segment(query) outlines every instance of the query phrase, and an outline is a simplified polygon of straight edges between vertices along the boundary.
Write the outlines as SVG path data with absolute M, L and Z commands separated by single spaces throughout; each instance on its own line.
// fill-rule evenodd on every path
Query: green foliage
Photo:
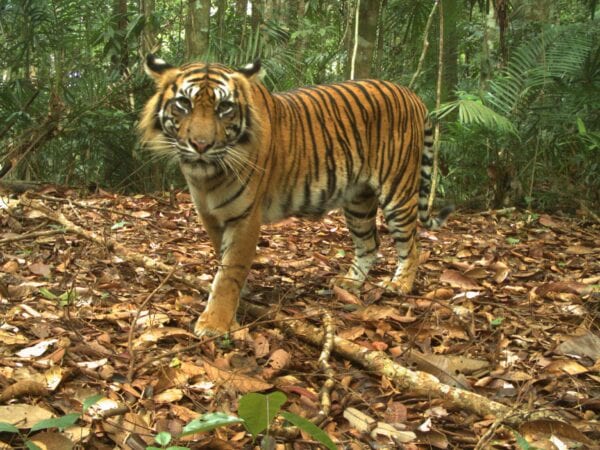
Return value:
M 572 203 L 573 196 L 597 202 L 600 183 L 596 175 L 600 167 L 598 155 L 598 136 L 600 96 L 600 64 L 598 40 L 600 33 L 579 25 L 546 27 L 514 51 L 505 69 L 497 73 L 483 92 L 477 93 L 458 92 L 457 100 L 444 105 L 436 113 L 441 118 L 458 109 L 458 115 L 454 123 L 449 124 L 444 144 L 450 168 L 450 183 L 463 188 L 455 191 L 472 198 L 482 194 L 487 198 L 478 206 L 499 207 L 508 204 L 520 204 L 531 207 L 561 206 L 568 209 L 576 209 L 579 203 Z M 480 182 L 488 178 L 489 184 Z
M 324 431 L 308 420 L 302 417 L 287 411 L 283 411 L 279 414 L 285 419 L 305 432 L 311 436 L 317 441 L 323 444 L 327 448 L 331 450 L 336 450 L 337 447 L 328 435 Z
M 249 432 L 255 437 L 267 429 L 272 421 L 278 414 L 283 404 L 287 401 L 287 397 L 281 392 L 277 391 L 269 394 L 250 393 L 243 396 L 239 402 L 238 413 L 244 420 L 244 424 Z
M 442 123 L 442 158 L 447 171 L 440 188 L 456 197 L 455 202 L 473 201 L 475 206 L 518 204 L 534 207 L 570 205 L 573 197 L 599 203 L 600 137 L 600 31 L 589 2 L 525 2 L 511 2 L 510 21 L 505 37 L 508 60 L 500 53 L 498 26 L 484 1 L 470 2 L 456 27 L 460 35 L 458 43 L 458 83 L 456 97 L 435 112 Z M 159 155 L 140 149 L 135 128 L 142 105 L 153 92 L 153 84 L 142 72 L 143 33 L 154 30 L 160 56 L 175 64 L 183 62 L 186 2 L 155 1 L 155 10 L 145 17 L 132 1 L 123 15 L 114 11 L 117 2 L 91 0 L 87 2 L 27 0 L 0 0 L 0 70 L 3 75 L 0 84 L 0 165 L 11 156 L 11 150 L 28 148 L 28 138 L 43 129 L 50 110 L 61 109 L 59 127 L 31 148 L 9 177 L 47 181 L 93 189 L 98 185 L 126 191 L 148 191 L 185 185 L 175 165 L 162 166 Z M 277 91 L 303 85 L 343 80 L 348 77 L 355 3 L 306 1 L 300 15 L 295 2 L 262 3 L 255 12 L 239 11 L 237 2 L 212 2 L 209 47 L 204 59 L 240 66 L 260 57 L 266 70 L 266 84 Z M 432 7 L 432 0 L 389 0 L 381 13 L 373 76 L 406 83 L 414 73 L 422 50 L 424 28 Z M 438 20 L 434 20 L 418 92 L 431 107 L 436 95 Z
M 205 432 L 221 427 L 243 422 L 243 419 L 220 412 L 206 413 L 200 417 L 189 422 L 183 429 L 181 435 L 184 436 L 201 432 Z

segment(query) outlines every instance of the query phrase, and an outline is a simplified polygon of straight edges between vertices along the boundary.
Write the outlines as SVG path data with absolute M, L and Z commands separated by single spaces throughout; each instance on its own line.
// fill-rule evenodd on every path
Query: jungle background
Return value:
M 459 205 L 481 208 L 515 205 L 543 209 L 597 209 L 599 199 L 600 91 L 600 54 L 597 0 L 444 0 L 425 29 L 434 4 L 433 0 L 294 1 L 260 0 L 127 1 L 1 0 L 0 4 L 0 163 L 13 168 L 5 179 L 53 182 L 73 186 L 100 186 L 123 192 L 150 192 L 184 185 L 174 164 L 165 172 L 163 163 L 139 147 L 135 127 L 141 107 L 152 93 L 152 83 L 143 71 L 143 56 L 152 51 L 173 64 L 199 59 L 241 66 L 260 56 L 267 71 L 265 82 L 272 90 L 284 90 L 303 85 L 367 77 L 382 78 L 413 86 L 441 122 L 440 193 Z M 429 45 L 419 69 L 425 35 Z

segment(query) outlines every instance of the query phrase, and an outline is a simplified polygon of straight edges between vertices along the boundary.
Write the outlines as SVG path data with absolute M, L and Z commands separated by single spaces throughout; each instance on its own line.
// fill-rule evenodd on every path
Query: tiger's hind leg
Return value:
M 352 291 L 358 291 L 363 284 L 370 269 L 377 259 L 377 253 L 379 245 L 379 239 L 377 234 L 376 217 L 378 205 L 378 201 L 376 195 L 370 188 L 366 189 L 353 196 L 343 207 L 346 223 L 351 235 L 354 244 L 355 252 L 353 261 L 346 275 L 342 277 L 338 277 L 336 283 L 345 289 Z
M 385 218 L 391 235 L 394 240 L 397 253 L 398 263 L 395 273 L 390 281 L 383 283 L 383 287 L 398 293 L 405 294 L 410 293 L 413 287 L 418 265 L 418 249 L 416 240 L 417 226 L 417 216 L 418 212 L 416 195 L 408 201 L 385 205 L 383 209 Z

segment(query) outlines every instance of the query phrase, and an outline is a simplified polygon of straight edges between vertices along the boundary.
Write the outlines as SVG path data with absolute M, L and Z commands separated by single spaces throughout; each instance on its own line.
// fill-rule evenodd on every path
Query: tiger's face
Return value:
M 222 164 L 227 155 L 235 146 L 248 142 L 253 132 L 252 125 L 252 112 L 248 99 L 251 79 L 260 68 L 258 64 L 249 66 L 239 71 L 235 71 L 222 65 L 195 63 L 176 68 L 149 54 L 146 63 L 146 71 L 156 80 L 157 92 L 145 108 L 140 125 L 144 140 L 152 142 L 155 147 L 177 154 L 183 164 L 205 163 Z

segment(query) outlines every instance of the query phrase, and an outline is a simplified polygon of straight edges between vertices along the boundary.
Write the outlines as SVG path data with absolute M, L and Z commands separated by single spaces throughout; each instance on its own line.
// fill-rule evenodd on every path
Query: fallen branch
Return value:
M 410 370 L 398 364 L 389 358 L 384 352 L 372 351 L 345 339 L 335 336 L 333 345 L 334 353 L 361 366 L 369 371 L 386 377 L 398 388 L 417 396 L 439 398 L 454 408 L 466 410 L 484 417 L 494 417 L 511 426 L 515 426 L 522 422 L 549 416 L 550 412 L 546 411 L 522 412 L 515 412 L 512 408 L 475 393 L 443 384 L 433 375 L 423 372 Z M 302 340 L 316 346 L 322 345 L 324 334 L 320 329 L 300 321 L 294 321 L 279 312 L 272 314 L 279 327 L 293 334 Z M 268 315 L 267 309 L 242 301 L 240 308 L 251 316 L 263 316 Z

